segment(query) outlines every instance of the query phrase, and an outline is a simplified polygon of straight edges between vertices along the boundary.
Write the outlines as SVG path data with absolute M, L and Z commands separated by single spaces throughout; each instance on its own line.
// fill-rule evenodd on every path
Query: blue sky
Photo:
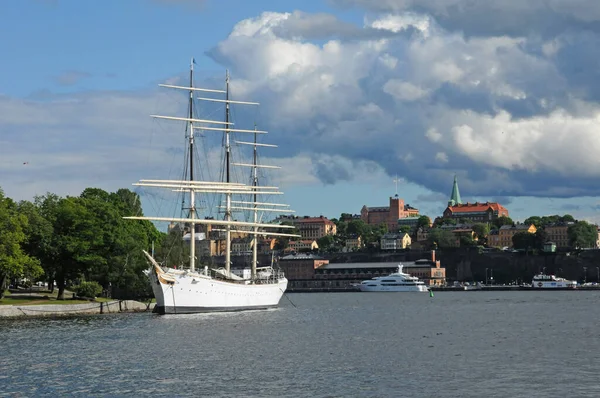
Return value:
M 181 99 L 161 92 L 156 84 L 184 77 L 191 57 L 197 59 L 197 79 L 219 85 L 226 68 L 231 70 L 234 93 L 262 102 L 259 119 L 281 151 L 270 160 L 288 167 L 278 178 L 288 201 L 298 214 L 336 216 L 343 212 L 358 213 L 362 205 L 383 206 L 395 192 L 394 175 L 402 177 L 397 194 L 432 218 L 441 214 L 451 190 L 454 173 L 458 174 L 463 200 L 496 200 L 505 205 L 516 220 L 535 215 L 568 213 L 597 223 L 600 170 L 599 100 L 600 6 L 591 0 L 557 1 L 549 8 L 541 1 L 494 0 L 466 7 L 468 1 L 356 0 L 264 1 L 222 0 L 143 0 L 88 2 L 72 0 L 24 0 L 0 5 L 0 175 L 0 185 L 7 195 L 18 200 L 49 192 L 74 196 L 90 185 L 114 191 L 142 178 L 161 177 L 177 163 L 175 135 L 167 124 L 152 122 L 147 115 L 161 111 L 179 111 Z M 148 199 L 146 213 L 153 212 Z

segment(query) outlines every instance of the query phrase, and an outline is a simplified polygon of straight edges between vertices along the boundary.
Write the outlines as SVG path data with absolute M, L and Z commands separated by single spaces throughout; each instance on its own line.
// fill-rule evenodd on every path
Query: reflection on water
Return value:
M 548 397 L 600 396 L 600 384 L 596 382 L 600 367 L 596 357 L 600 344 L 595 321 L 600 292 L 438 292 L 433 299 L 425 294 L 381 293 L 289 294 L 296 307 L 283 298 L 279 308 L 265 311 L 161 316 L 146 313 L 46 319 L 1 320 L 2 352 L 0 356 L 0 396 L 126 396 L 289 397 Z

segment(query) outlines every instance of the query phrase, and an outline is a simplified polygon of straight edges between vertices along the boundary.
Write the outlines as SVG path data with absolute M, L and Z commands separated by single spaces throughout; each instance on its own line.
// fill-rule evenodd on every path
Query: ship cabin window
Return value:
M 393 283 L 397 281 L 393 279 L 387 279 L 385 280 L 381 280 L 382 283 L 386 283 L 390 282 Z

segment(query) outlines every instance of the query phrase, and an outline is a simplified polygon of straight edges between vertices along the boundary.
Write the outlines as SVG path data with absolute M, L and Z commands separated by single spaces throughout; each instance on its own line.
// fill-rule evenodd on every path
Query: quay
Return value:
M 54 304 L 32 305 L 0 305 L 0 318 L 46 317 L 56 317 L 78 315 L 103 314 L 131 312 L 150 312 L 153 310 L 155 303 L 144 303 L 132 300 L 117 300 L 108 302 L 94 302 L 79 304 Z

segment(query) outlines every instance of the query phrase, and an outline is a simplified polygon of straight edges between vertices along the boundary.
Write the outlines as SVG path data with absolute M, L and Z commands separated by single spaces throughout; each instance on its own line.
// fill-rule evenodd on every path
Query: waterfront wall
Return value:
M 442 249 L 436 250 L 436 258 L 441 261 L 441 266 L 446 269 L 446 278 L 450 281 L 486 281 L 486 272 L 488 277 L 493 276 L 494 283 L 505 283 L 518 282 L 531 283 L 532 276 L 543 271 L 573 280 L 593 282 L 597 281 L 600 272 L 600 250 L 588 250 L 568 252 L 531 254 L 496 251 L 490 252 L 482 252 L 476 247 L 470 248 Z M 406 262 L 432 258 L 430 251 L 407 250 L 393 253 L 334 253 L 323 255 L 332 263 L 381 262 Z
M 131 300 L 104 302 L 93 302 L 81 304 L 59 304 L 37 305 L 4 305 L 0 306 L 0 317 L 26 317 L 55 316 L 84 315 L 82 314 L 103 314 L 125 312 L 136 312 L 153 311 L 154 303 L 147 304 Z

